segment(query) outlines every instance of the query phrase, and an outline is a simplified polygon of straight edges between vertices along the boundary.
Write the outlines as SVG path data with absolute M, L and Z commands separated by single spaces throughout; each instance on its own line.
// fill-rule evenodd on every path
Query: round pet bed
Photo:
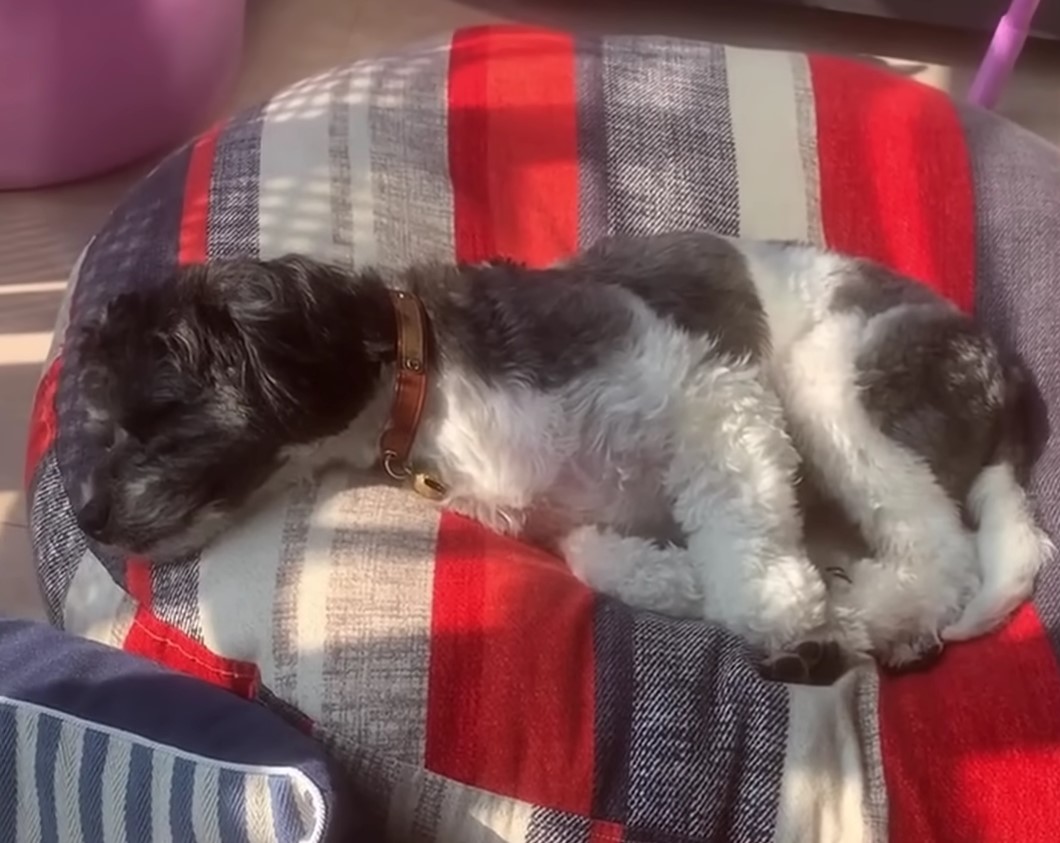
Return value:
M 351 66 L 302 82 L 175 152 L 128 196 L 83 254 L 35 407 L 26 469 L 34 549 L 52 621 L 66 629 L 161 661 L 273 707 L 325 742 L 392 840 L 501 841 L 723 841 L 1060 839 L 1056 770 L 1060 764 L 1060 584 L 1055 566 L 1045 572 L 1035 601 L 994 637 L 949 649 L 938 667 L 898 679 L 860 668 L 829 689 L 790 687 L 761 680 L 743 644 L 717 629 L 636 612 L 587 591 L 556 561 L 383 483 L 366 487 L 340 470 L 296 487 L 185 565 L 152 568 L 147 560 L 103 553 L 77 530 L 70 502 L 99 452 L 85 434 L 76 344 L 62 341 L 122 290 L 161 282 L 175 265 L 228 255 L 306 252 L 350 266 L 438 257 L 477 261 L 499 254 L 545 265 L 606 234 L 701 228 L 748 236 L 806 240 L 876 259 L 924 281 L 971 310 L 1036 370 L 1052 414 L 1060 407 L 1054 287 L 1060 268 L 1060 152 L 1004 120 L 901 77 L 848 60 L 652 38 L 577 36 L 529 29 L 462 30 L 442 43 Z M 1047 527 L 1060 525 L 1060 445 L 1048 446 L 1033 481 Z

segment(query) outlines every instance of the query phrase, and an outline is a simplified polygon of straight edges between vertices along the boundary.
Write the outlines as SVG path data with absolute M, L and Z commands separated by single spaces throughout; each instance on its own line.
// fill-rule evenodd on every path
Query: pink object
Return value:
M 987 108 L 993 107 L 1010 75 L 1021 52 L 1040 0 L 1012 0 L 1010 7 L 999 23 L 987 52 L 978 70 L 968 95 L 971 102 Z
M 0 0 L 0 189 L 34 187 L 91 176 L 164 150 L 189 137 L 214 115 L 232 86 L 240 61 L 245 0 Z

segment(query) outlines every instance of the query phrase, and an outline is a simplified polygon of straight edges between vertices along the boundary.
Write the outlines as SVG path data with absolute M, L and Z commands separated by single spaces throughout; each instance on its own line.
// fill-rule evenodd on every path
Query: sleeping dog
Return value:
M 174 279 L 117 297 L 80 335 L 81 385 L 94 431 L 108 447 L 79 501 L 79 522 L 93 539 L 163 561 L 197 550 L 291 468 L 340 458 L 358 468 L 382 467 L 395 478 L 416 475 L 433 497 L 491 527 L 555 549 L 590 586 L 635 606 L 719 624 L 750 641 L 776 676 L 811 680 L 830 652 L 869 653 L 898 668 L 938 653 L 942 641 L 971 638 L 993 628 L 1027 597 L 1052 547 L 1036 521 L 1023 487 L 1033 450 L 1027 423 L 1035 395 L 1029 376 L 957 309 L 925 287 L 876 265 L 799 244 L 735 240 L 703 232 L 606 240 L 553 268 L 533 269 L 502 260 L 483 265 L 427 263 L 402 269 L 342 269 L 294 255 L 272 260 L 234 259 L 181 268 Z M 807 548 L 800 489 L 813 489 L 856 529 L 866 554 L 836 576 L 814 564 Z

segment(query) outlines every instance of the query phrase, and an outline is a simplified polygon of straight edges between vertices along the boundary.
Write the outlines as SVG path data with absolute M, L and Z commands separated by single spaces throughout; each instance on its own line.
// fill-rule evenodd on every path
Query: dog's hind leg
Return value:
M 940 437 L 961 435 L 953 426 L 960 410 L 943 408 L 924 416 L 926 395 L 941 390 L 947 381 L 916 387 L 932 359 L 947 352 L 944 343 L 933 353 L 911 334 L 918 318 L 935 319 L 932 310 L 908 314 L 895 310 L 874 317 L 875 323 L 856 313 L 833 314 L 794 343 L 782 359 L 776 361 L 778 387 L 789 424 L 809 468 L 860 529 L 876 556 L 852 566 L 849 585 L 833 594 L 835 620 L 848 647 L 872 650 L 889 666 L 902 667 L 939 652 L 939 631 L 956 617 L 975 584 L 976 558 L 972 535 L 964 528 L 959 507 L 925 459 L 901 439 L 902 426 L 921 438 L 929 425 L 938 427 Z M 888 380 L 889 392 L 880 403 L 892 435 L 886 434 L 865 403 L 876 376 Z M 939 343 L 943 322 L 923 326 L 931 342 Z M 873 359 L 891 349 L 903 359 Z M 956 446 L 974 450 L 972 442 L 958 442 Z
M 793 653 L 812 663 L 830 649 L 816 644 L 827 635 L 827 601 L 824 581 L 805 553 L 795 488 L 799 459 L 787 433 L 780 403 L 756 364 L 721 357 L 695 368 L 684 386 L 674 428 L 672 458 L 665 477 L 666 490 L 673 503 L 674 516 L 687 538 L 687 552 L 695 562 L 702 586 L 703 615 L 748 639 L 771 659 L 789 663 Z
M 574 529 L 560 541 L 560 549 L 572 572 L 581 580 L 596 590 L 615 598 L 628 605 L 676 617 L 701 618 L 703 614 L 703 588 L 700 573 L 685 549 L 671 544 L 659 545 L 637 536 L 625 536 L 606 528 L 585 526 Z

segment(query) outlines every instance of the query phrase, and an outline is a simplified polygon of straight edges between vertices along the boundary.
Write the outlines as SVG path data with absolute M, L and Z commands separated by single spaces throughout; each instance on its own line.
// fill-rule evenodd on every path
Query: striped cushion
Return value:
M 1052 412 L 1060 410 L 1053 289 L 1060 266 L 1060 155 L 1038 138 L 923 86 L 850 61 L 653 38 L 575 36 L 518 27 L 462 30 L 444 42 L 346 67 L 300 83 L 175 152 L 125 200 L 82 256 L 37 400 L 26 467 L 34 548 L 52 619 L 73 631 L 155 659 L 301 716 L 348 770 L 392 839 L 669 841 L 1060 839 L 1060 718 L 1060 571 L 1047 571 L 1035 602 L 994 637 L 952 649 L 938 669 L 898 680 L 861 670 L 829 690 L 797 689 L 761 681 L 741 644 L 719 630 L 638 613 L 587 592 L 555 560 L 384 485 L 359 487 L 341 470 L 300 486 L 206 550 L 194 564 L 159 569 L 94 548 L 76 528 L 67 495 L 98 455 L 84 435 L 76 350 L 63 344 L 64 333 L 124 288 L 155 283 L 175 264 L 240 253 L 270 256 L 296 249 L 352 266 L 433 257 L 478 260 L 500 253 L 543 265 L 607 235 L 705 227 L 728 234 L 806 240 L 871 257 L 919 277 L 979 316 L 1036 369 Z M 1048 528 L 1060 526 L 1060 446 L 1049 445 L 1033 481 Z
M 332 794 L 326 766 L 312 743 L 271 714 L 201 682 L 159 668 L 148 662 L 38 624 L 0 620 L 0 841 L 24 842 L 91 841 L 95 843 L 186 841 L 286 841 L 322 841 L 332 812 Z

